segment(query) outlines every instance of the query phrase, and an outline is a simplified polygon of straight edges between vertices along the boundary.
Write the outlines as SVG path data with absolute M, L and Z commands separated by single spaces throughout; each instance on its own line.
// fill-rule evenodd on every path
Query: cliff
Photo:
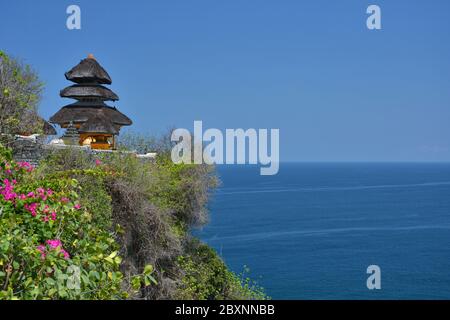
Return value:
M 250 281 L 229 271 L 224 263 L 213 250 L 193 237 L 190 232 L 193 228 L 207 223 L 206 203 L 217 182 L 213 167 L 201 165 L 176 165 L 172 163 L 166 150 L 161 149 L 156 159 L 151 162 L 143 162 L 130 153 L 93 154 L 74 148 L 61 150 L 55 149 L 43 156 L 38 167 L 34 168 L 26 162 L 14 162 L 11 151 L 2 147 L 0 163 L 1 186 L 0 205 L 2 212 L 0 216 L 0 298 L 7 299 L 250 299 L 266 298 L 261 290 Z M 74 290 L 69 280 L 78 285 Z M 70 270 L 78 270 L 73 275 Z

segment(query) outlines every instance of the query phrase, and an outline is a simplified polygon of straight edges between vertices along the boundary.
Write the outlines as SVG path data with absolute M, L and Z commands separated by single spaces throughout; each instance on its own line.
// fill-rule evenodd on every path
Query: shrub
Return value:
M 174 164 L 170 159 L 168 144 L 164 142 L 153 142 L 160 146 L 160 152 L 153 162 L 143 161 L 132 154 L 116 153 L 93 157 L 79 151 L 58 151 L 41 163 L 38 172 L 44 176 L 60 176 L 73 178 L 80 182 L 82 189 L 78 189 L 79 203 L 90 211 L 96 226 L 102 226 L 102 230 L 111 230 L 111 225 L 115 227 L 115 231 L 112 235 L 119 244 L 118 251 L 123 260 L 119 268 L 123 275 L 123 283 L 141 283 L 139 292 L 131 293 L 128 297 L 138 299 L 170 299 L 174 298 L 193 299 L 253 299 L 265 297 L 256 286 L 229 271 L 223 262 L 212 249 L 192 240 L 189 229 L 207 222 L 206 204 L 211 190 L 218 184 L 213 167 L 204 165 Z M 153 280 L 147 277 L 147 283 L 156 281 L 157 285 L 145 286 L 145 279 L 142 274 L 148 264 L 155 266 L 151 274 Z
M 177 294 L 180 299 L 212 300 L 233 299 L 254 299 L 259 300 L 268 298 L 261 287 L 260 287 L 243 273 L 239 276 L 228 270 L 225 264 L 213 249 L 193 238 L 188 244 L 185 255 L 179 256 L 177 262 L 182 271 L 182 283 Z
M 51 175 L 44 175 L 27 163 L 15 163 L 11 158 L 11 152 L 0 146 L 0 299 L 114 299 L 125 298 L 132 289 L 149 284 L 154 281 L 148 266 L 142 274 L 135 274 L 125 285 L 119 267 L 122 260 L 118 254 L 119 245 L 114 238 L 115 234 L 111 230 L 111 219 L 107 217 L 93 217 L 93 213 L 105 210 L 79 197 L 82 193 L 79 183 L 68 174 L 63 172 Z M 105 176 L 101 168 L 84 173 L 93 176 Z

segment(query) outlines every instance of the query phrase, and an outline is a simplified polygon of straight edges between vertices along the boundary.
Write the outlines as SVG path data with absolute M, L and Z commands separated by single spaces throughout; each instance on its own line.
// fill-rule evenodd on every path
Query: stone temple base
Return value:
M 66 145 L 62 144 L 47 144 L 42 136 L 34 135 L 29 137 L 15 136 L 10 145 L 13 151 L 13 156 L 15 161 L 28 162 L 35 166 L 39 165 L 40 160 L 46 157 L 56 150 L 67 149 L 73 149 L 81 150 L 89 154 L 94 158 L 96 155 L 103 154 L 133 154 L 138 158 L 144 161 L 151 161 L 156 158 L 157 153 L 137 154 L 136 152 L 128 151 L 104 150 L 91 149 L 91 146 Z

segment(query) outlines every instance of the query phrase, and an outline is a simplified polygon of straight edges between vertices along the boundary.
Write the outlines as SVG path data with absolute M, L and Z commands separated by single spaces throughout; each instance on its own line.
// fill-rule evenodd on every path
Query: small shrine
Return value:
M 89 145 L 93 149 L 99 149 L 110 150 L 115 149 L 116 138 L 122 126 L 128 126 L 133 123 L 129 118 L 114 107 L 106 104 L 105 101 L 119 101 L 119 96 L 103 85 L 110 85 L 112 81 L 109 75 L 97 61 L 91 53 L 87 58 L 83 60 L 69 71 L 65 73 L 66 79 L 75 83 L 74 85 L 67 87 L 60 92 L 60 97 L 75 99 L 77 102 L 64 106 L 55 114 L 50 119 L 50 123 L 55 123 L 67 130 L 62 139 L 65 144 Z

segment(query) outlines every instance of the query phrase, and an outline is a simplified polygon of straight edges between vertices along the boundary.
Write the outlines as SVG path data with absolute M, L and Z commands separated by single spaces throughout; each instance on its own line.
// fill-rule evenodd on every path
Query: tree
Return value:
M 41 133 L 43 128 L 43 121 L 38 114 L 38 106 L 41 99 L 43 88 L 43 84 L 40 80 L 36 72 L 28 65 L 24 64 L 0 50 L 0 133 L 15 134 L 20 134 Z

